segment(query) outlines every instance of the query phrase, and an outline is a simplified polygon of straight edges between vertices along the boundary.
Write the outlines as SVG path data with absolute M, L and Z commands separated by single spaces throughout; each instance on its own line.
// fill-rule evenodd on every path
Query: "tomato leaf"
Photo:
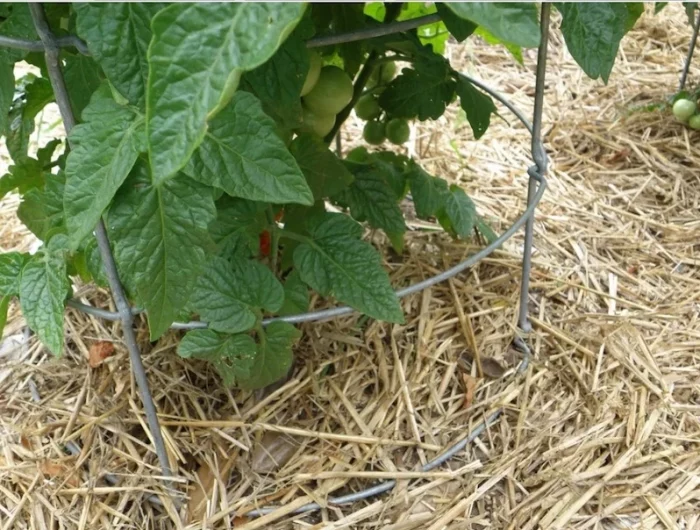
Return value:
M 9 124 L 8 115 L 13 101 L 15 89 L 13 65 L 2 59 L 0 59 L 0 136 L 5 135 Z
M 209 125 L 203 141 L 184 170 L 186 174 L 203 183 L 223 189 L 229 195 L 263 202 L 313 204 L 313 196 L 298 165 L 276 133 L 274 121 L 263 112 L 260 102 L 250 93 L 238 91 L 230 103 Z
M 209 225 L 209 231 L 219 249 L 219 255 L 227 259 L 256 257 L 258 253 L 258 236 L 267 225 L 266 214 L 266 207 L 264 203 L 225 196 L 216 202 L 217 214 L 216 220 Z
M 0 298 L 0 337 L 2 337 L 2 333 L 7 321 L 7 316 L 9 307 L 9 303 L 12 296 L 6 295 L 1 297 Z
M 47 174 L 46 182 L 43 189 L 37 187 L 29 190 L 25 193 L 17 212 L 18 216 L 28 229 L 40 239 L 46 241 L 48 234 L 64 225 L 64 205 L 63 201 L 65 182 L 65 177 L 62 172 L 57 175 Z
M 215 208 L 211 190 L 181 175 L 159 186 L 151 183 L 144 164 L 139 163 L 114 200 L 107 217 L 117 263 L 131 290 L 136 292 L 147 311 L 151 337 L 154 341 L 163 334 L 185 306 L 204 264 L 207 252 L 212 244 L 207 231 L 208 224 L 215 218 Z
M 250 370 L 250 377 L 239 380 L 239 386 L 245 389 L 255 389 L 262 388 L 277 381 L 287 374 L 293 362 L 292 347 L 301 335 L 300 331 L 290 324 L 278 321 L 270 324 L 259 334 L 256 357 Z
M 444 4 L 438 2 L 436 5 L 437 11 L 440 15 L 446 27 L 452 35 L 458 42 L 462 42 L 472 34 L 473 34 L 477 27 L 477 24 L 456 15 L 455 12 Z
M 134 165 L 139 153 L 145 149 L 144 119 L 130 109 L 119 105 L 112 99 L 108 86 L 105 84 L 96 92 L 84 113 L 84 123 L 75 126 L 69 137 L 72 148 L 66 163 L 66 180 L 64 204 L 68 232 L 75 249 L 83 238 L 92 231 L 106 208 Z
M 503 45 L 511 54 L 520 65 L 524 64 L 523 61 L 522 49 L 520 46 L 507 42 L 503 41 L 492 34 L 482 26 L 478 26 L 474 33 L 485 41 L 488 45 Z
M 22 312 L 25 317 L 30 328 L 36 332 L 41 342 L 45 344 L 51 352 L 58 356 L 62 355 L 64 346 L 63 333 L 63 321 L 64 303 L 70 289 L 70 283 L 66 273 L 66 263 L 61 253 L 44 249 L 32 256 L 22 270 L 19 287 L 19 295 Z
M 644 2 L 626 2 L 625 5 L 627 9 L 628 14 L 627 19 L 625 23 L 625 30 L 626 32 L 632 29 L 636 23 L 636 22 L 644 12 Z
M 131 103 L 144 108 L 148 73 L 147 53 L 152 34 L 150 25 L 152 17 L 168 4 L 158 3 L 79 3 L 74 6 L 77 16 L 77 32 L 85 40 L 92 55 L 101 66 L 110 81 L 117 91 Z
M 654 5 L 654 13 L 657 14 L 664 8 L 666 7 L 666 5 L 670 2 L 655 2 Z
M 397 196 L 392 188 L 388 185 L 381 172 L 376 170 L 372 165 L 363 166 L 355 164 L 354 180 L 350 187 L 338 196 L 338 201 L 349 207 L 352 217 L 360 222 L 367 221 L 372 227 L 379 228 L 388 233 L 403 234 L 406 230 L 403 215 L 399 206 Z
M 74 114 L 77 118 L 81 118 L 83 111 L 88 105 L 92 96 L 102 83 L 102 77 L 100 67 L 92 58 L 81 55 L 67 56 L 65 60 L 64 77 L 65 81 Z
M 294 270 L 287 276 L 284 285 L 284 302 L 278 313 L 283 316 L 300 314 L 308 311 L 309 305 L 309 293 L 306 285 L 302 281 L 298 271 Z
M 601 78 L 607 84 L 613 66 L 618 52 L 620 42 L 625 33 L 629 14 L 626 5 L 622 3 L 569 3 L 564 2 L 555 4 L 562 16 L 561 28 L 568 50 L 587 75 L 593 79 Z
M 19 294 L 19 284 L 22 267 L 25 265 L 29 258 L 28 254 L 16 252 L 0 253 L 0 296 L 11 296 Z
M 9 167 L 9 173 L 3 175 L 0 181 L 0 198 L 5 196 L 9 192 L 15 189 L 22 195 L 26 194 L 30 190 L 36 188 L 42 188 L 45 183 L 47 173 L 43 169 L 43 165 L 36 159 L 30 157 L 26 157 L 21 159 L 18 163 Z
M 485 28 L 492 34 L 502 41 L 530 48 L 538 47 L 540 43 L 540 35 L 537 6 L 533 3 L 470 2 L 466 3 L 449 2 L 444 4 L 458 16 L 473 22 Z
M 354 179 L 352 175 L 334 153 L 330 151 L 325 143 L 315 135 L 303 134 L 296 137 L 290 146 L 289 150 L 296 160 L 316 200 L 337 194 L 348 187 Z
M 491 97 L 479 90 L 468 80 L 458 75 L 456 89 L 457 93 L 460 98 L 460 104 L 466 115 L 473 132 L 475 139 L 480 139 L 489 127 L 491 114 L 496 112 L 496 108 Z
M 172 176 L 183 167 L 203 138 L 206 131 L 206 122 L 226 105 L 237 87 L 242 73 L 257 67 L 270 58 L 300 20 L 306 8 L 306 4 L 261 3 L 244 2 L 240 3 L 175 3 L 159 12 L 152 20 L 153 37 L 149 49 L 149 71 L 147 93 L 147 125 L 150 160 L 156 184 Z
M 317 225 L 309 227 L 310 239 L 306 242 L 302 243 L 294 250 L 294 263 L 303 281 L 324 296 L 332 295 L 340 301 L 369 316 L 377 319 L 400 323 L 404 321 L 403 314 L 386 272 L 382 266 L 381 257 L 371 245 L 359 239 L 364 231 L 360 225 L 344 214 L 326 213 L 317 218 Z
M 439 118 L 444 112 L 446 107 L 451 101 L 455 88 L 455 83 L 451 79 L 430 74 L 422 74 L 413 69 L 404 69 L 402 73 L 384 90 L 379 99 L 380 106 L 393 117 L 412 119 L 416 117 L 422 121 Z
M 451 185 L 450 191 L 445 200 L 445 212 L 450 221 L 450 226 L 460 238 L 466 238 L 472 235 L 478 215 L 474 204 L 462 189 L 455 185 Z
M 224 385 L 228 387 L 232 386 L 241 379 L 248 379 L 256 356 L 256 345 L 253 339 L 247 335 L 228 335 L 220 334 L 210 329 L 204 329 L 190 331 L 186 334 L 178 345 L 177 352 L 182 358 L 195 358 L 210 362 L 222 378 Z
M 305 43 L 295 35 L 291 35 L 277 51 L 270 60 L 245 75 L 244 79 L 250 84 L 252 91 L 262 103 L 266 112 L 277 120 L 284 128 L 293 129 L 301 125 L 302 108 L 300 95 L 310 65 L 309 56 Z
M 280 308 L 284 300 L 284 292 L 282 286 L 269 269 L 257 261 L 238 259 L 231 261 L 216 257 L 211 259 L 200 277 L 190 298 L 189 307 L 200 315 L 204 321 L 208 322 L 210 328 L 220 332 L 236 333 L 252 329 L 257 319 L 256 312 L 260 307 L 272 312 Z
M 29 139 L 35 127 L 35 119 L 38 113 L 48 104 L 55 100 L 50 82 L 44 78 L 35 78 L 32 80 L 28 79 L 23 91 L 23 95 L 14 101 L 9 116 L 9 125 L 6 137 L 7 148 L 13 160 L 18 163 L 27 158 Z
M 408 175 L 412 196 L 417 216 L 423 219 L 428 219 L 436 215 L 439 210 L 444 207 L 447 195 L 449 194 L 447 183 L 442 179 L 430 175 L 417 165 L 414 164 L 413 168 Z
M 30 40 L 37 40 L 37 37 L 30 11 L 28 3 L 18 3 L 12 3 L 9 7 L 10 11 L 4 19 L 0 23 L 0 35 Z M 20 49 L 16 49 L 4 47 L 0 47 L 0 60 L 11 64 L 21 60 L 27 55 L 27 51 Z

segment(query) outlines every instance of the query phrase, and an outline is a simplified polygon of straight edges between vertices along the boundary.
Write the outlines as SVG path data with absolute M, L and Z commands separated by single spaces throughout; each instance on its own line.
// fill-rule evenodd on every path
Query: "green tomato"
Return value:
M 381 63 L 372 70 L 367 87 L 371 88 L 377 85 L 377 84 L 382 85 L 390 83 L 394 78 L 396 74 L 396 64 L 393 62 L 389 62 L 385 63 Z
M 410 127 L 406 120 L 397 118 L 396 118 L 389 121 L 386 126 L 386 134 L 388 139 L 393 143 L 397 145 L 400 145 L 404 143 L 409 139 L 410 133 Z
M 351 101 L 353 94 L 353 85 L 349 76 L 341 69 L 335 66 L 330 65 L 322 68 L 317 82 L 310 92 L 304 98 L 304 102 L 307 107 L 316 114 L 325 115 L 335 115 L 339 112 Z
M 381 109 L 377 100 L 373 95 L 368 94 L 361 97 L 355 107 L 355 114 L 361 119 L 367 121 L 377 118 L 381 113 Z
M 673 108 L 673 113 L 676 118 L 680 121 L 684 122 L 688 120 L 696 111 L 697 107 L 695 102 L 690 100 L 684 99 L 679 99 L 674 103 Z
M 308 94 L 314 87 L 317 83 L 319 79 L 323 62 L 322 58 L 316 51 L 311 51 L 309 54 L 310 66 L 303 86 L 301 92 L 302 97 Z
M 363 136 L 366 142 L 372 145 L 379 145 L 384 142 L 385 138 L 385 127 L 384 123 L 377 121 L 368 121 L 365 125 L 363 131 Z
M 692 129 L 696 130 L 700 130 L 700 114 L 697 114 L 690 117 L 688 124 Z
M 306 107 L 303 107 L 302 122 L 301 130 L 313 133 L 321 137 L 325 137 L 332 129 L 335 123 L 336 118 L 334 114 L 329 115 L 317 113 Z

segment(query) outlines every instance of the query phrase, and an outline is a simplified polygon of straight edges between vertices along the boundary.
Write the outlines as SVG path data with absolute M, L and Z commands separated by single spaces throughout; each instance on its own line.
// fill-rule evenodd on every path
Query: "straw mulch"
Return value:
M 176 332 L 150 345 L 144 322 L 139 322 L 141 346 L 180 492 L 187 494 L 180 511 L 156 501 L 163 487 L 119 327 L 70 310 L 66 311 L 67 354 L 56 360 L 29 336 L 17 307 L 12 306 L 0 355 L 0 528 L 286 528 L 466 529 L 495 528 L 700 528 L 700 216 L 700 136 L 675 123 L 668 112 L 633 110 L 674 93 L 690 33 L 681 6 L 671 5 L 661 17 L 646 15 L 627 38 L 609 86 L 586 79 L 562 47 L 558 33 L 552 37 L 545 118 L 546 144 L 552 160 L 548 189 L 537 214 L 531 300 L 533 361 L 524 376 L 512 376 L 522 356 L 511 345 L 516 329 L 522 235 L 460 277 L 403 300 L 407 325 L 390 326 L 354 316 L 304 327 L 292 379 L 273 392 L 252 394 L 223 388 L 207 365 L 180 360 L 175 353 Z M 453 112 L 449 119 L 419 125 L 408 150 L 430 169 L 461 184 L 501 230 L 523 210 L 529 140 L 522 127 L 497 121 L 481 141 L 473 142 L 467 125 Z M 531 113 L 534 54 L 527 54 L 524 67 L 516 64 L 499 48 L 476 45 L 451 48 L 453 64 L 462 64 Z M 405 256 L 387 255 L 387 266 L 397 287 L 413 283 L 463 259 L 478 246 L 451 242 L 442 234 L 418 229 L 410 235 Z M 386 478 L 399 479 L 393 492 L 348 506 L 295 516 L 288 513 L 302 504 L 358 490 Z M 506 413 L 467 449 L 431 473 L 418 476 L 417 469 L 501 406 Z M 5 251 L 32 245 L 13 217 L 17 199 L 2 201 L 1 247 Z M 77 295 L 104 308 L 111 304 L 108 293 L 80 286 Z M 86 361 L 99 347 L 108 350 L 113 343 L 115 352 L 94 369 Z M 262 519 L 246 519 L 245 512 L 269 504 L 282 507 Z M 354 122 L 345 129 L 346 149 L 361 127 Z M 72 457 L 62 449 L 71 440 L 82 450 Z M 698 66 L 691 71 L 691 84 L 700 81 Z M 480 357 L 484 374 L 478 373 L 473 357 Z M 105 472 L 117 477 L 116 485 L 104 480 Z M 278 470 L 268 453 L 282 461 Z

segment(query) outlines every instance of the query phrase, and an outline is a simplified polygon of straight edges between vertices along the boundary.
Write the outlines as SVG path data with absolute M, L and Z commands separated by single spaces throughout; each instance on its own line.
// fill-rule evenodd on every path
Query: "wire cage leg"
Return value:
M 698 35 L 700 28 L 700 9 L 698 9 L 698 14 L 695 20 L 693 28 L 693 32 L 692 36 L 681 77 L 679 84 L 679 91 L 682 91 L 685 87 L 686 82 L 690 67 L 693 57 L 696 45 Z

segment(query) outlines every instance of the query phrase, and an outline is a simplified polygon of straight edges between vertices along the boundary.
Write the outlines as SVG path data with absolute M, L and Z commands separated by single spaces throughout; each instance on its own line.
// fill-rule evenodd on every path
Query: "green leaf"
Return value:
M 371 245 L 360 240 L 363 231 L 361 226 L 344 214 L 326 213 L 319 217 L 320 221 L 316 226 L 310 227 L 310 239 L 297 247 L 294 252 L 294 263 L 301 276 L 302 280 L 323 296 L 333 296 L 340 301 L 369 316 L 381 320 L 402 323 L 404 319 L 398 300 L 391 286 L 388 275 L 382 266 L 381 257 Z
M 282 286 L 269 269 L 257 261 L 238 259 L 231 261 L 216 257 L 209 262 L 198 281 L 189 301 L 189 307 L 200 315 L 204 321 L 208 322 L 210 328 L 220 332 L 237 333 L 251 329 L 257 321 L 256 309 L 263 308 L 271 312 L 278 311 L 284 300 L 284 292 Z
M 84 237 L 91 233 L 106 208 L 134 165 L 139 153 L 145 148 L 144 120 L 130 109 L 118 105 L 112 98 L 108 87 L 104 85 L 94 95 L 83 116 L 85 123 L 76 125 L 71 132 L 69 139 L 72 147 L 66 163 L 66 183 L 64 199 L 67 228 L 75 248 Z
M 209 225 L 209 231 L 219 249 L 219 255 L 227 259 L 257 257 L 259 253 L 259 235 L 268 225 L 266 217 L 266 205 L 263 203 L 225 196 L 216 202 L 217 214 L 216 220 Z
M 245 389 L 255 389 L 262 388 L 279 380 L 288 373 L 293 361 L 292 347 L 302 334 L 291 324 L 277 321 L 270 324 L 259 335 L 258 339 L 257 352 L 253 365 L 250 370 L 250 377 L 239 381 L 239 386 Z
M 106 287 L 109 285 L 106 275 L 101 255 L 96 239 L 92 238 L 87 244 L 85 250 L 85 257 L 88 270 L 94 282 L 99 286 Z
M 151 338 L 155 340 L 163 334 L 185 306 L 205 262 L 207 252 L 212 244 L 207 231 L 208 224 L 215 218 L 215 208 L 211 190 L 181 175 L 159 186 L 151 184 L 147 168 L 140 162 L 115 197 L 113 204 L 108 213 L 107 219 L 116 258 L 121 273 L 136 292 L 148 313 Z
M 19 162 L 27 158 L 29 139 L 35 127 L 35 119 L 38 113 L 48 104 L 54 101 L 53 93 L 50 82 L 43 78 L 34 78 L 26 84 L 22 96 L 14 101 L 10 112 L 6 143 L 8 151 L 15 162 Z
M 435 53 L 443 54 L 445 49 L 445 43 L 449 37 L 449 33 L 445 25 L 441 20 L 434 23 L 422 25 L 417 28 L 416 34 L 423 45 L 430 45 Z M 397 18 L 398 21 L 408 20 L 417 18 L 438 12 L 435 4 L 423 2 L 407 2 L 402 5 L 400 14 Z M 456 17 L 453 18 L 460 20 Z
M 19 294 L 19 288 L 20 276 L 22 268 L 29 259 L 29 255 L 18 252 L 0 253 L 0 296 L 11 296 Z
M 182 358 L 195 358 L 210 362 L 218 372 L 225 386 L 229 387 L 235 385 L 237 381 L 250 378 L 251 370 L 257 353 L 255 341 L 249 335 L 224 335 L 208 329 L 188 331 L 178 345 L 177 352 Z
M 204 140 L 183 171 L 200 182 L 223 189 L 229 195 L 246 199 L 274 203 L 288 203 L 313 204 L 313 196 L 298 165 L 276 133 L 274 121 L 263 112 L 260 102 L 250 93 L 238 91 L 230 103 L 209 125 Z
M 317 200 L 337 194 L 348 187 L 353 182 L 354 177 L 337 157 L 320 138 L 311 134 L 303 134 L 296 137 L 289 147 L 290 151 L 303 173 L 315 199 Z
M 540 43 L 540 33 L 537 6 L 533 3 L 470 2 L 466 3 L 449 2 L 445 4 L 458 16 L 471 21 L 485 28 L 491 33 L 502 41 L 529 48 L 538 47 Z
M 422 75 L 412 69 L 404 69 L 402 73 L 384 90 L 379 99 L 380 105 L 390 116 L 410 119 L 417 118 L 422 121 L 439 118 L 444 112 L 446 107 L 451 101 L 455 88 L 455 83 L 451 79 L 433 75 Z
M 9 303 L 12 296 L 6 295 L 0 298 L 0 338 L 2 338 L 2 333 L 7 321 L 7 316 L 9 307 Z
M 693 27 L 695 23 L 695 18 L 694 13 L 698 6 L 698 2 L 692 1 L 694 2 L 682 2 L 687 16 L 688 22 Z
M 413 200 L 417 216 L 423 219 L 428 219 L 436 215 L 439 210 L 444 207 L 446 199 L 449 193 L 447 183 L 442 179 L 430 175 L 417 165 L 414 165 L 408 176 Z
M 9 192 L 15 189 L 22 195 L 26 194 L 30 190 L 36 188 L 42 188 L 45 182 L 47 173 L 43 170 L 43 166 L 38 160 L 29 157 L 21 158 L 18 163 L 9 167 L 9 173 L 3 175 L 0 181 L 0 198 L 4 196 Z
M 523 64 L 522 48 L 519 46 L 511 43 L 505 42 L 493 35 L 484 28 L 480 26 L 476 28 L 474 33 L 483 39 L 488 45 L 503 45 L 511 54 L 519 64 Z
M 43 189 L 39 188 L 33 188 L 26 192 L 18 209 L 17 215 L 30 231 L 43 241 L 47 241 L 50 233 L 63 227 L 64 223 L 63 196 L 64 198 L 65 177 L 62 172 L 57 175 L 47 175 L 46 182 Z
M 313 3 L 312 14 L 318 36 L 333 34 L 340 34 L 354 31 L 364 28 L 366 24 L 366 19 L 364 15 L 364 3 L 332 3 Z M 343 67 L 351 77 L 355 75 L 364 61 L 364 42 L 360 40 L 341 44 L 334 47 L 342 62 L 339 66 Z
M 0 58 L 0 136 L 5 135 L 8 127 L 8 116 L 14 96 L 15 89 L 14 78 L 13 65 Z
M 461 107 L 465 112 L 473 132 L 475 139 L 480 139 L 489 127 L 491 114 L 496 112 L 496 108 L 491 97 L 476 88 L 470 81 L 458 75 L 457 80 L 456 92 L 460 98 Z
M 476 228 L 486 240 L 488 244 L 494 243 L 499 236 L 483 218 L 479 216 L 476 222 Z
M 66 271 L 66 263 L 61 253 L 54 253 L 45 249 L 32 256 L 22 270 L 19 288 L 19 295 L 22 312 L 30 328 L 37 333 L 39 338 L 49 349 L 53 353 L 58 356 L 62 355 L 64 342 L 63 333 L 63 316 L 66 298 L 70 290 L 70 284 Z
M 76 117 L 80 119 L 84 110 L 88 105 L 92 96 L 99 87 L 102 81 L 99 65 L 92 58 L 81 55 L 67 56 L 65 60 L 64 76 L 73 111 Z
M 664 8 L 666 7 L 666 5 L 670 2 L 655 2 L 654 5 L 654 13 L 657 14 Z
M 445 212 L 451 223 L 451 227 L 460 238 L 467 238 L 472 234 L 478 215 L 477 216 L 475 205 L 462 189 L 452 184 L 449 195 L 445 198 Z
M 624 3 L 568 3 L 564 2 L 555 4 L 562 15 L 561 29 L 568 49 L 572 56 L 590 78 L 595 79 L 601 78 L 607 83 L 618 52 L 620 42 L 626 31 L 626 26 L 628 19 L 628 9 Z
M 163 3 L 81 3 L 75 4 L 78 34 L 85 40 L 92 55 L 102 68 L 113 86 L 131 103 L 143 108 L 145 104 L 145 97 L 148 78 L 148 47 L 151 40 L 151 20 L 155 14 L 167 5 Z
M 304 42 L 294 34 L 285 42 L 269 60 L 259 67 L 245 75 L 244 79 L 250 84 L 252 91 L 262 103 L 266 112 L 277 120 L 284 128 L 291 129 L 299 127 L 302 121 L 301 90 L 304 84 L 310 63 L 308 51 Z
M 626 32 L 632 29 L 637 21 L 644 12 L 644 2 L 628 2 L 624 4 L 627 8 L 628 14 L 627 19 L 625 25 L 625 30 Z
M 159 183 L 172 176 L 183 167 L 203 138 L 207 128 L 207 122 L 228 103 L 238 85 L 242 73 L 254 69 L 269 59 L 298 23 L 306 8 L 305 4 L 262 3 L 243 2 L 239 3 L 175 3 L 160 11 L 152 20 L 153 37 L 149 49 L 149 71 L 147 93 L 147 123 L 150 160 L 155 182 Z
M 40 164 L 42 168 L 50 164 L 52 160 L 54 154 L 57 148 L 62 144 L 62 140 L 59 138 L 54 138 L 45 145 L 37 150 L 37 159 Z
M 38 40 L 29 9 L 29 4 L 17 2 L 8 4 L 9 12 L 0 22 L 0 35 L 30 40 Z M 0 47 L 0 61 L 6 62 L 10 64 L 19 61 L 26 56 L 27 52 L 25 50 Z
M 309 292 L 307 287 L 302 281 L 298 271 L 294 270 L 287 276 L 284 285 L 284 303 L 279 311 L 279 315 L 284 316 L 301 314 L 307 312 L 309 308 Z
M 349 206 L 352 217 L 360 222 L 367 221 L 372 227 L 379 228 L 388 233 L 403 234 L 406 230 L 403 215 L 397 201 L 397 197 L 394 191 L 387 183 L 380 172 L 376 170 L 373 166 L 360 167 L 354 172 L 354 183 L 338 197 L 340 203 Z
M 436 3 L 437 12 L 441 17 L 445 25 L 454 38 L 459 42 L 463 41 L 471 35 L 477 29 L 477 24 L 456 15 L 453 10 L 442 3 Z
M 370 17 L 379 22 L 383 22 L 386 12 L 386 10 L 383 2 L 366 2 L 364 6 L 364 14 Z

